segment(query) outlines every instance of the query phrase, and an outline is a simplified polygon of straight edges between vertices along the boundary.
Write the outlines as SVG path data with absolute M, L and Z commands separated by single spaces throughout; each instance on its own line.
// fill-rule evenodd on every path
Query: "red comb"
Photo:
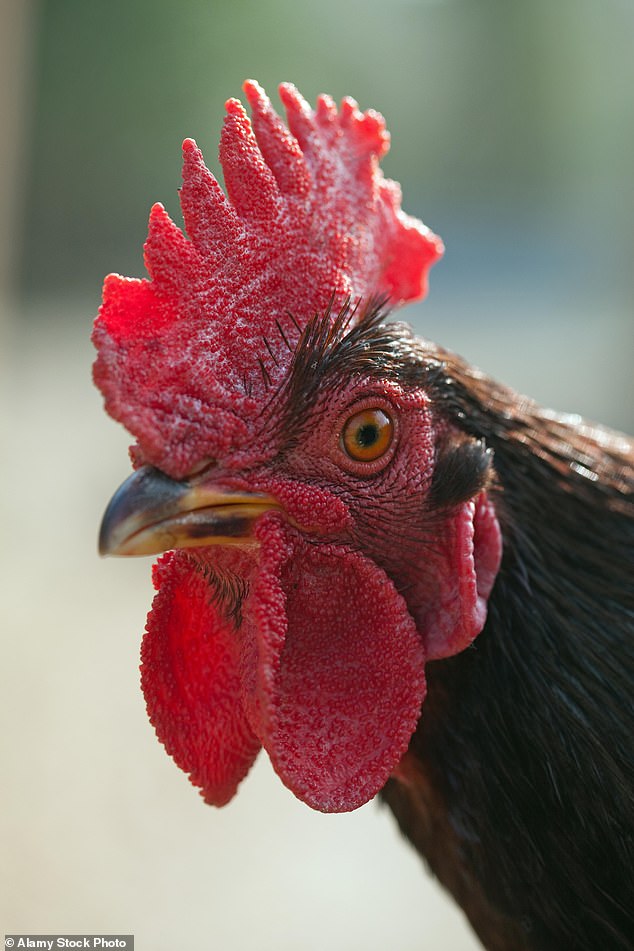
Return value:
M 181 203 L 188 240 L 159 203 L 152 208 L 144 257 L 151 281 L 111 275 L 105 280 L 103 300 L 93 337 L 98 350 L 94 379 L 104 394 L 108 411 L 138 439 L 141 457 L 177 477 L 184 475 L 198 459 L 221 453 L 243 441 L 251 419 L 258 415 L 266 386 L 281 379 L 291 361 L 287 341 L 295 341 L 308 320 L 332 303 L 334 313 L 348 296 L 353 300 L 382 293 L 395 305 L 424 295 L 428 269 L 442 254 L 442 242 L 423 225 L 400 210 L 400 186 L 384 177 L 377 164 L 390 145 L 383 118 L 372 109 L 362 114 L 353 100 L 344 98 L 338 111 L 330 97 L 320 96 L 314 111 L 290 83 L 279 87 L 288 122 L 287 129 L 256 82 L 248 81 L 244 87 L 252 112 L 252 125 L 239 101 L 229 99 L 219 147 L 228 198 L 205 164 L 194 141 L 185 140 Z M 210 443 L 209 413 L 213 412 L 213 447 Z

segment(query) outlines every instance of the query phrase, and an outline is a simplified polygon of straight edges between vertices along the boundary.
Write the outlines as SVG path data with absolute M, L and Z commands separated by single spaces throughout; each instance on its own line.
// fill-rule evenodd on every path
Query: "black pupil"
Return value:
M 370 448 L 376 443 L 379 437 L 379 430 L 377 425 L 373 423 L 366 423 L 357 429 L 356 438 L 357 444 L 362 448 Z

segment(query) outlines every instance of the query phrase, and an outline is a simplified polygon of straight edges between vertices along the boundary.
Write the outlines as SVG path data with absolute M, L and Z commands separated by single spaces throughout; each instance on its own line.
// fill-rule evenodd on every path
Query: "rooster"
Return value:
M 634 699 L 633 450 L 625 436 L 542 409 L 389 317 L 388 310 L 425 294 L 428 270 L 443 252 L 441 239 L 401 210 L 398 184 L 384 178 L 377 164 L 390 143 L 381 115 L 321 95 L 314 111 L 288 83 L 280 86 L 287 126 L 256 82 L 245 83 L 252 121 L 238 101 L 229 99 L 220 147 L 227 197 L 192 140 L 185 140 L 181 203 L 188 240 L 159 204 L 151 212 L 145 258 L 150 280 L 108 276 L 93 337 L 98 353 L 93 374 L 110 414 L 133 434 L 133 473 L 109 503 L 100 532 L 101 553 L 127 555 L 163 553 L 154 570 L 155 596 L 142 645 L 142 685 L 151 722 L 166 749 L 211 805 L 227 804 L 263 746 L 283 783 L 308 805 L 323 812 L 351 811 L 379 794 L 392 810 L 401 829 L 463 909 L 489 951 L 590 951 L 634 948 L 633 756 Z

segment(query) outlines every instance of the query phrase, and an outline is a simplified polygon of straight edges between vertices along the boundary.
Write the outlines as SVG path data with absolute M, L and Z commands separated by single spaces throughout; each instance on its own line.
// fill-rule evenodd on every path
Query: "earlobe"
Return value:
M 456 654 L 468 647 L 484 627 L 487 615 L 487 603 L 500 566 L 502 551 L 501 533 L 494 507 L 486 491 L 482 491 L 476 498 L 460 505 L 450 517 L 443 533 L 443 547 L 439 570 L 442 574 L 435 605 L 425 614 L 424 639 L 426 644 L 428 660 L 438 659 Z
M 486 491 L 482 491 L 475 499 L 473 549 L 474 565 L 478 598 L 482 601 L 482 609 L 485 615 L 482 621 L 482 627 L 486 619 L 487 602 L 492 590 L 500 567 L 502 556 L 502 535 L 494 506 Z

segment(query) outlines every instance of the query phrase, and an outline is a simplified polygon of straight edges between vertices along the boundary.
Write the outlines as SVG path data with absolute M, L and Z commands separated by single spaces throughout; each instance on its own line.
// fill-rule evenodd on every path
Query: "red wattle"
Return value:
M 340 812 L 354 809 L 371 799 L 382 787 L 406 748 L 417 723 L 425 693 L 423 642 L 403 600 L 386 574 L 362 554 L 340 546 L 313 544 L 274 517 L 261 523 L 259 530 L 261 545 L 259 570 L 245 609 L 257 642 L 258 667 L 255 694 L 249 712 L 252 727 L 259 736 L 280 778 L 300 799 L 321 812 Z
M 155 567 L 154 582 L 158 590 L 148 620 L 142 647 L 141 679 L 149 716 L 160 740 L 181 769 L 188 773 L 193 784 L 200 787 L 206 802 L 218 806 L 228 803 L 250 768 L 260 748 L 260 743 L 249 727 L 244 711 L 238 669 L 238 648 L 233 622 L 222 617 L 214 602 L 214 590 L 199 565 L 183 551 L 165 555 Z

